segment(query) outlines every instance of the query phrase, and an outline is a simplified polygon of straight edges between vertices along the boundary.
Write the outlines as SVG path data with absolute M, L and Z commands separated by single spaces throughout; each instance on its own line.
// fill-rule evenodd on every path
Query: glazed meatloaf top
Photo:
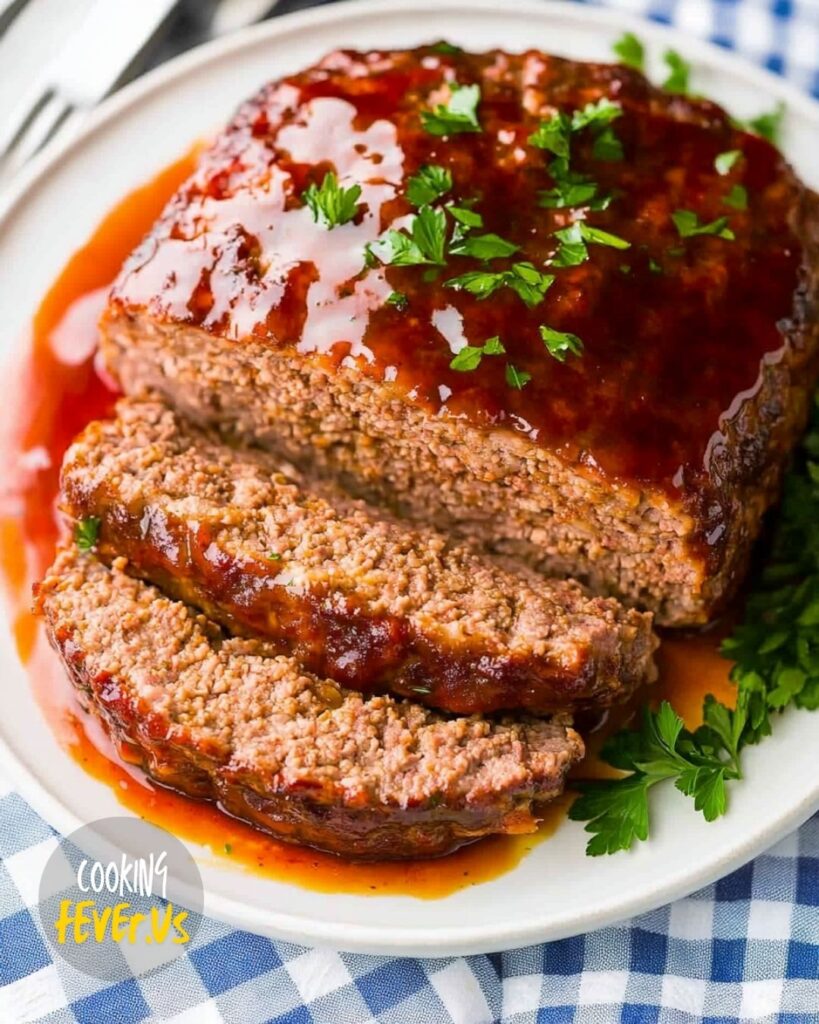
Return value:
M 363 691 L 392 691 L 459 714 L 519 707 L 539 712 L 606 706 L 629 696 L 639 684 L 653 679 L 651 616 L 590 594 L 576 582 L 546 579 L 530 570 L 511 571 L 430 529 L 414 528 L 336 493 L 323 497 L 265 452 L 231 449 L 189 425 L 160 403 L 122 400 L 116 420 L 91 423 L 69 449 L 62 470 L 62 507 L 74 520 L 99 519 L 95 550 L 107 562 L 126 555 L 129 569 L 238 632 L 268 638 L 316 672 Z
M 189 792 L 220 797 L 231 809 L 288 838 L 351 855 L 399 857 L 440 853 L 488 831 L 526 831 L 534 827 L 532 803 L 558 794 L 568 767 L 582 755 L 582 742 L 575 732 L 558 720 L 492 721 L 478 717 L 447 718 L 412 703 L 381 695 L 368 698 L 313 675 L 263 642 L 227 637 L 199 613 L 123 573 L 123 559 L 110 570 L 72 547 L 61 552 L 38 590 L 37 605 L 46 618 L 51 639 L 63 656 L 75 680 L 121 741 L 141 754 L 146 767 L 159 778 Z
M 761 366 L 813 346 L 805 323 L 815 320 L 815 276 L 807 265 L 809 196 L 773 144 L 737 127 L 721 108 L 706 100 L 664 93 L 628 67 L 573 62 L 537 52 L 472 54 L 429 47 L 407 52 L 334 53 L 313 68 L 270 84 L 241 108 L 126 265 L 114 290 L 108 317 L 145 311 L 157 321 L 193 325 L 234 343 L 248 338 L 326 366 L 340 379 L 368 374 L 400 400 L 492 429 L 519 432 L 588 476 L 649 488 L 693 505 L 711 544 L 725 529 L 706 514 L 720 480 L 755 472 L 753 450 L 724 452 L 724 430 L 760 387 Z

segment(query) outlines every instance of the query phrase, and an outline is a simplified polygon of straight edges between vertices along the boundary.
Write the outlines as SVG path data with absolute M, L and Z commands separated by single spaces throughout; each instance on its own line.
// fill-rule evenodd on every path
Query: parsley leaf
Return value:
M 532 307 L 540 303 L 554 280 L 554 276 L 541 273 L 530 262 L 519 262 L 507 270 L 498 272 L 482 271 L 471 271 L 446 281 L 444 285 L 459 290 L 466 290 L 480 299 L 486 299 L 502 287 L 508 287 L 516 292 L 526 305 Z
M 430 49 L 434 52 L 445 55 L 452 55 L 464 53 L 463 52 L 462 48 L 443 40 L 442 40 L 430 46 Z
M 737 149 L 722 152 L 717 155 L 714 161 L 715 168 L 719 174 L 723 176 L 728 174 L 733 166 L 742 155 L 742 151 Z
M 537 148 L 546 150 L 559 157 L 568 159 L 570 152 L 570 143 L 572 127 L 572 121 L 565 112 L 560 112 L 549 119 L 541 121 L 535 132 L 529 136 L 528 142 Z
M 75 523 L 74 532 L 74 540 L 79 550 L 84 551 L 89 551 L 95 547 L 98 539 L 101 522 L 100 517 L 92 516 L 80 520 Z
M 302 199 L 311 211 L 315 222 L 321 224 L 329 230 L 346 223 L 353 219 L 356 214 L 362 187 L 356 184 L 347 188 L 339 185 L 335 172 L 327 172 L 319 188 L 313 182 L 302 194 Z
M 505 349 L 499 336 L 494 336 L 486 341 L 483 346 L 466 346 L 459 350 L 450 363 L 450 368 L 459 371 L 470 371 L 476 369 L 480 363 L 484 355 L 490 355 L 505 354 Z
M 433 111 L 421 111 L 422 126 L 429 134 L 440 136 L 462 133 L 482 132 L 477 116 L 477 107 L 481 97 L 480 85 L 461 85 L 451 83 L 451 95 L 446 105 L 438 104 Z
M 400 230 L 390 229 L 384 237 L 369 245 L 369 250 L 386 265 L 405 266 L 430 264 L 445 265 L 444 250 L 446 235 L 446 218 L 443 210 L 423 205 L 413 219 L 409 232 L 405 229 Z
M 386 304 L 392 306 L 402 312 L 408 307 L 408 298 L 403 292 L 393 291 L 387 297 L 385 301 Z
M 696 213 L 689 210 L 676 210 L 671 216 L 681 238 L 685 238 L 703 235 L 713 235 L 728 240 L 733 240 L 735 236 L 729 225 L 728 217 L 720 217 L 711 222 L 704 224 L 700 222 Z
M 602 96 L 597 102 L 589 102 L 582 110 L 574 110 L 571 121 L 571 128 L 574 133 L 590 126 L 594 126 L 602 129 L 622 115 L 622 105 Z
M 483 219 L 480 213 L 470 208 L 449 203 L 447 207 L 454 219 L 460 224 L 468 228 L 479 227 L 483 227 Z
M 417 175 L 411 176 L 408 181 L 407 190 L 407 197 L 410 203 L 417 207 L 430 204 L 452 189 L 453 185 L 452 175 L 449 170 L 439 165 L 423 165 Z
M 744 186 L 738 184 L 734 184 L 728 194 L 722 200 L 724 204 L 738 210 L 743 210 L 747 209 L 748 203 L 747 191 Z
M 582 784 L 582 794 L 570 810 L 571 819 L 588 822 L 586 829 L 592 835 L 586 850 L 592 855 L 615 852 L 649 836 L 648 793 L 653 784 L 672 778 L 677 789 L 694 799 L 694 806 L 710 821 L 726 812 L 726 782 L 741 778 L 741 754 L 745 746 L 757 743 L 771 733 L 773 717 L 787 705 L 814 710 L 819 706 L 819 466 L 819 398 L 815 398 L 812 428 L 803 442 L 799 462 L 786 478 L 784 497 L 769 559 L 746 602 L 742 621 L 722 644 L 722 654 L 734 661 L 730 676 L 737 688 L 736 708 L 728 708 L 709 694 L 703 704 L 703 725 L 691 733 L 665 702 L 656 713 L 646 709 L 641 728 L 617 733 L 603 746 L 602 757 L 609 765 L 631 773 L 623 778 Z
M 613 129 L 609 126 L 596 136 L 593 145 L 592 155 L 595 159 L 609 162 L 622 161 L 624 157 L 624 152 L 622 144 L 615 134 Z
M 780 101 L 774 110 L 762 114 L 745 122 L 745 127 L 774 144 L 778 144 L 781 127 L 785 112 L 785 104 Z
M 573 334 L 556 330 L 545 325 L 540 325 L 540 331 L 541 337 L 549 353 L 560 362 L 565 362 L 570 354 L 581 356 L 584 350 L 584 345 L 580 338 Z
M 522 390 L 531 379 L 531 374 L 523 370 L 518 369 L 512 363 L 507 363 L 505 369 L 505 375 L 506 383 L 512 388 L 518 390 Z
M 603 245 L 621 250 L 628 249 L 631 243 L 613 234 L 591 226 L 581 221 L 576 221 L 567 228 L 555 232 L 555 236 L 561 243 L 553 262 L 556 267 L 567 267 L 580 265 L 588 259 L 587 243 Z
M 450 248 L 450 254 L 457 255 L 471 256 L 481 260 L 487 260 L 504 257 L 508 257 L 519 251 L 520 247 L 508 241 L 493 233 L 488 233 L 483 235 L 473 236 L 464 236 L 453 242 Z
M 669 70 L 669 74 L 661 87 L 670 93 L 685 94 L 689 93 L 689 85 L 691 65 L 683 59 L 681 55 L 674 50 L 670 49 L 663 54 L 663 59 Z
M 623 65 L 639 71 L 643 71 L 645 62 L 645 51 L 642 43 L 637 36 L 630 32 L 625 32 L 612 46 L 613 51 Z

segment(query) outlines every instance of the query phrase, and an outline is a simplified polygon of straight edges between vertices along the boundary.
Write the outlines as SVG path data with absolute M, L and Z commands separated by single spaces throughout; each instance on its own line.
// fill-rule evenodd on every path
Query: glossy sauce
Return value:
M 792 315 L 802 248 L 788 224 L 799 191 L 781 156 L 770 143 L 734 128 L 723 110 L 706 101 L 661 94 L 628 68 L 574 63 L 537 54 L 441 55 L 429 49 L 393 54 L 335 53 L 315 68 L 268 87 L 241 110 L 124 271 L 114 292 L 123 309 L 200 326 L 218 336 L 292 348 L 333 365 L 352 363 L 435 413 L 515 429 L 588 471 L 618 481 L 645 483 L 679 497 L 701 496 L 724 423 L 759 386 L 761 361 L 780 359 L 784 343 L 777 324 Z M 364 248 L 390 227 L 403 227 L 413 210 L 405 195 L 408 177 L 430 162 L 448 167 L 455 183 L 450 197 L 473 202 L 485 226 L 521 248 L 513 257 L 482 264 L 472 257 L 449 256 L 445 268 L 364 266 Z M 540 207 L 537 193 L 552 186 L 551 154 L 527 142 L 542 115 L 576 110 L 605 96 L 623 105 L 613 127 L 625 150 L 622 162 L 595 158 L 593 130 L 573 134 L 571 166 L 614 196 L 607 210 L 584 213 L 589 223 L 632 243 L 628 251 L 590 244 L 588 261 L 577 267 L 551 268 L 558 242 L 553 233 L 569 224 L 573 211 Z M 543 301 L 530 309 L 508 286 L 497 289 L 488 302 L 446 285 L 450 278 L 477 269 L 503 270 L 521 259 L 556 275 Z M 480 132 L 437 137 L 420 129 L 419 112 L 447 99 L 448 82 L 481 83 Z M 330 231 L 316 222 L 300 195 L 334 168 L 343 184 L 362 187 L 357 218 Z M 694 210 L 703 224 L 727 214 L 735 241 L 705 235 L 681 240 L 670 216 L 678 209 Z M 585 354 L 561 364 L 547 353 L 538 331 L 541 324 L 579 335 Z M 473 372 L 454 372 L 448 363 L 464 344 L 479 346 L 495 334 L 501 337 L 507 356 L 487 356 Z M 523 391 L 509 388 L 503 371 L 506 360 L 533 376 Z M 743 155 L 724 176 L 714 168 L 716 154 L 737 148 Z M 733 210 L 722 201 L 740 183 L 748 191 L 749 209 Z M 393 290 L 408 296 L 405 311 L 385 302 Z
M 37 701 L 62 744 L 90 774 L 110 785 L 124 806 L 179 835 L 201 844 L 246 870 L 322 891 L 406 895 L 431 899 L 489 879 L 511 869 L 537 843 L 552 834 L 562 821 L 571 796 L 564 797 L 546 809 L 545 819 L 537 835 L 487 838 L 444 858 L 427 862 L 360 864 L 279 842 L 221 812 L 218 808 L 183 797 L 150 782 L 139 769 L 120 760 L 99 723 L 80 710 L 65 672 L 46 641 L 40 624 L 30 613 L 30 587 L 51 561 L 59 530 L 55 509 L 60 459 L 74 434 L 91 419 L 109 413 L 116 395 L 95 369 L 96 318 L 108 286 L 126 255 L 150 226 L 170 194 L 191 169 L 194 156 L 188 156 L 124 200 L 102 223 L 88 244 L 73 257 L 44 300 L 34 320 L 24 373 L 26 402 L 4 427 L 3 450 L 7 466 L 0 523 L 0 560 L 10 600 L 20 658 L 28 665 Z M 733 697 L 727 679 L 728 664 L 717 655 L 717 634 L 665 641 L 659 655 L 663 675 L 650 698 L 668 697 L 685 715 L 689 725 L 697 725 L 702 697 L 709 691 L 729 702 Z M 589 739 L 590 756 L 575 775 L 591 778 L 609 771 L 595 760 L 594 751 L 606 734 L 629 720 L 635 708 L 618 709 Z

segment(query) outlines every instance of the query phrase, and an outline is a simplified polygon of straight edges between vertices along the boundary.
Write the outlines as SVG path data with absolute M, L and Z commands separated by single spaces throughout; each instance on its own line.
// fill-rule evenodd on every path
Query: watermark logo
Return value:
M 170 833 L 139 819 L 119 817 L 98 820 L 63 838 L 49 858 L 41 878 L 38 909 L 43 929 L 53 950 L 74 967 L 102 980 L 118 981 L 166 964 L 188 950 L 199 926 L 203 904 L 203 888 L 199 869 L 185 846 Z

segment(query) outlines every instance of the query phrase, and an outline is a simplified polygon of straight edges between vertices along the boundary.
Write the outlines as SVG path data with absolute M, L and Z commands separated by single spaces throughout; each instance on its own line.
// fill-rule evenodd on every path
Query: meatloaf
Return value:
M 397 693 L 455 713 L 521 708 L 537 712 L 604 707 L 631 694 L 637 685 L 653 678 L 651 616 L 590 595 L 575 582 L 544 579 L 530 570 L 510 572 L 436 532 L 380 516 L 363 504 L 338 496 L 332 503 L 282 473 L 276 458 L 261 452 L 233 451 L 187 425 L 160 403 L 122 400 L 116 421 L 91 423 L 68 451 L 62 471 L 62 508 L 76 521 L 99 519 L 95 550 L 107 564 L 124 555 L 130 571 L 156 584 L 166 593 L 197 606 L 233 632 L 270 639 L 312 671 L 359 690 Z
M 806 420 L 807 398 L 817 378 L 817 205 L 772 143 L 738 128 L 723 110 L 707 100 L 664 93 L 628 67 L 573 62 L 536 52 L 468 54 L 443 46 L 403 52 L 334 52 L 315 67 L 272 83 L 240 109 L 125 265 L 102 321 L 104 359 L 127 393 L 157 392 L 194 419 L 273 450 L 407 516 L 429 523 L 655 612 L 662 624 L 700 624 L 714 615 L 738 587 L 764 512 L 778 494 L 784 462 Z
M 308 672 L 265 642 L 227 637 L 203 616 L 122 572 L 123 559 L 110 569 L 73 547 L 62 551 L 39 588 L 37 599 L 52 641 L 91 710 L 101 716 L 126 757 L 139 762 L 155 779 L 193 796 L 218 800 L 228 811 L 284 839 L 350 856 L 388 858 L 423 857 L 441 854 L 487 833 L 531 831 L 536 826 L 537 804 L 560 794 L 567 769 L 583 755 L 580 737 L 559 719 L 488 720 L 476 716 L 447 718 L 413 703 L 381 695 L 367 698 Z

